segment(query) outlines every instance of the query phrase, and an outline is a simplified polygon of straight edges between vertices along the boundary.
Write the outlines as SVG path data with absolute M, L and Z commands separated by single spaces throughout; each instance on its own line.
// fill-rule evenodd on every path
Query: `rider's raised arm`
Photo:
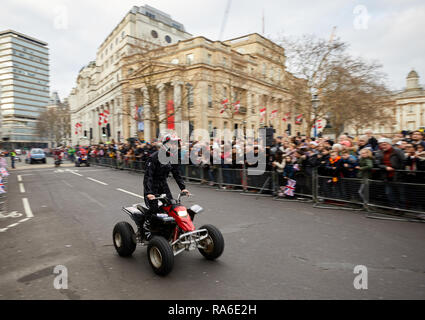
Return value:
M 173 176 L 177 183 L 180 189 L 181 190 L 187 189 L 186 188 L 183 178 L 182 178 L 178 169 L 178 165 L 174 164 L 172 164 L 171 167 L 172 167 L 171 171 Z

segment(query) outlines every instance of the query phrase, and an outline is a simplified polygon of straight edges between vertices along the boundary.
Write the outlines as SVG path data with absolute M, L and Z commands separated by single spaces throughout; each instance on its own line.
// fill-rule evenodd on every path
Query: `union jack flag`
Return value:
M 6 177 L 10 175 L 9 174 L 7 170 L 5 168 L 1 167 L 0 169 L 0 173 L 2 177 Z
M 285 187 L 284 194 L 293 197 L 294 195 L 295 188 L 296 184 L 296 181 L 292 179 L 288 179 L 287 185 Z
M 6 193 L 4 184 L 3 183 L 1 177 L 0 179 L 0 193 Z

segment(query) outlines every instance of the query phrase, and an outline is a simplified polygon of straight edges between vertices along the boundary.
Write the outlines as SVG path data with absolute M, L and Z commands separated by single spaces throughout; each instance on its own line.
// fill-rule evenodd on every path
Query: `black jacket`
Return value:
M 159 153 L 160 152 L 156 151 L 148 158 L 146 163 L 143 183 L 144 187 L 144 195 L 151 194 L 160 194 L 165 193 L 169 196 L 170 192 L 167 182 L 167 178 L 171 172 L 178 185 L 181 190 L 185 189 L 185 184 L 179 172 L 178 168 L 179 164 L 162 164 L 159 160 Z

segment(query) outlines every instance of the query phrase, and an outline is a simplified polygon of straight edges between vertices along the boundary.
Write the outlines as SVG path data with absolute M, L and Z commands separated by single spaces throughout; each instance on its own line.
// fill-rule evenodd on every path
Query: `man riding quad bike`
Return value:
M 135 233 L 131 225 L 127 222 L 120 222 L 115 225 L 113 232 L 113 240 L 115 248 L 120 256 L 129 256 L 134 252 L 137 243 L 148 246 L 148 260 L 155 273 L 162 275 L 166 275 L 172 270 L 174 262 L 174 256 L 186 250 L 189 251 L 197 248 L 206 259 L 213 260 L 219 257 L 224 249 L 224 240 L 220 230 L 211 225 L 205 225 L 197 230 L 193 224 L 194 216 L 203 210 L 198 204 L 188 208 L 182 205 L 180 199 L 182 195 L 189 195 L 189 191 L 185 187 L 184 182 L 180 175 L 177 164 L 172 164 L 161 161 L 160 150 L 150 156 L 146 164 L 144 183 L 144 194 L 145 204 L 136 204 L 122 209 L 134 220 L 137 226 L 137 233 Z M 170 172 L 171 172 L 181 191 L 176 201 L 172 196 L 166 180 Z M 178 151 L 178 147 L 168 146 L 172 138 L 168 135 L 162 139 L 163 154 L 169 156 Z
M 89 160 L 88 159 L 88 155 L 87 151 L 83 148 L 81 148 L 76 152 L 77 156 L 75 162 L 75 166 L 78 167 L 79 167 L 83 164 L 87 165 L 85 166 L 90 166 Z

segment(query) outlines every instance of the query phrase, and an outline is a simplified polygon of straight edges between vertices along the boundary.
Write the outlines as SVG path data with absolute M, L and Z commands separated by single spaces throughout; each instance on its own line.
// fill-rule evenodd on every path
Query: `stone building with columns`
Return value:
M 284 49 L 256 33 L 225 41 L 212 41 L 204 37 L 197 37 L 180 41 L 175 44 L 151 50 L 137 58 L 129 56 L 123 59 L 122 72 L 126 76 L 122 98 L 125 117 L 123 131 L 125 137 L 138 137 L 150 141 L 167 129 L 175 130 L 184 139 L 194 129 L 205 129 L 211 134 L 216 129 L 228 129 L 240 132 L 250 128 L 256 131 L 261 127 L 273 126 L 276 135 L 283 135 L 290 128 L 291 134 L 305 131 L 302 125 L 295 125 L 296 110 L 291 107 L 287 83 L 293 79 L 292 75 L 286 71 Z M 139 117 L 135 116 L 136 106 L 140 106 L 143 111 Z M 137 133 L 139 121 L 143 121 L 143 131 Z M 231 104 L 238 104 L 239 108 L 237 113 Z M 223 101 L 228 101 L 228 108 L 223 108 Z M 287 122 L 281 119 L 290 112 Z M 260 110 L 265 108 L 265 113 L 260 115 Z
M 408 74 L 406 80 L 406 88 L 395 95 L 394 99 L 396 104 L 395 111 L 395 116 L 396 122 L 394 130 L 398 132 L 405 130 L 410 131 L 417 130 L 421 128 L 425 129 L 425 89 L 420 85 L 419 80 L 420 79 L 418 74 L 415 70 L 411 70 Z
M 89 63 L 80 70 L 76 81 L 76 85 L 72 90 L 68 98 L 71 114 L 72 143 L 84 145 L 112 140 L 122 141 L 129 136 L 124 136 L 123 120 L 124 116 L 122 112 L 123 102 L 123 91 L 124 77 L 122 73 L 122 64 L 123 58 L 133 54 L 134 45 L 142 43 L 145 48 L 156 48 L 174 43 L 191 37 L 182 24 L 174 20 L 168 14 L 146 5 L 139 7 L 135 5 L 112 31 L 99 47 L 96 54 L 96 59 Z M 109 111 L 108 124 L 99 124 L 99 114 L 106 110 Z M 75 135 L 74 129 L 77 123 L 82 125 Z M 109 132 L 110 136 L 105 133 Z

